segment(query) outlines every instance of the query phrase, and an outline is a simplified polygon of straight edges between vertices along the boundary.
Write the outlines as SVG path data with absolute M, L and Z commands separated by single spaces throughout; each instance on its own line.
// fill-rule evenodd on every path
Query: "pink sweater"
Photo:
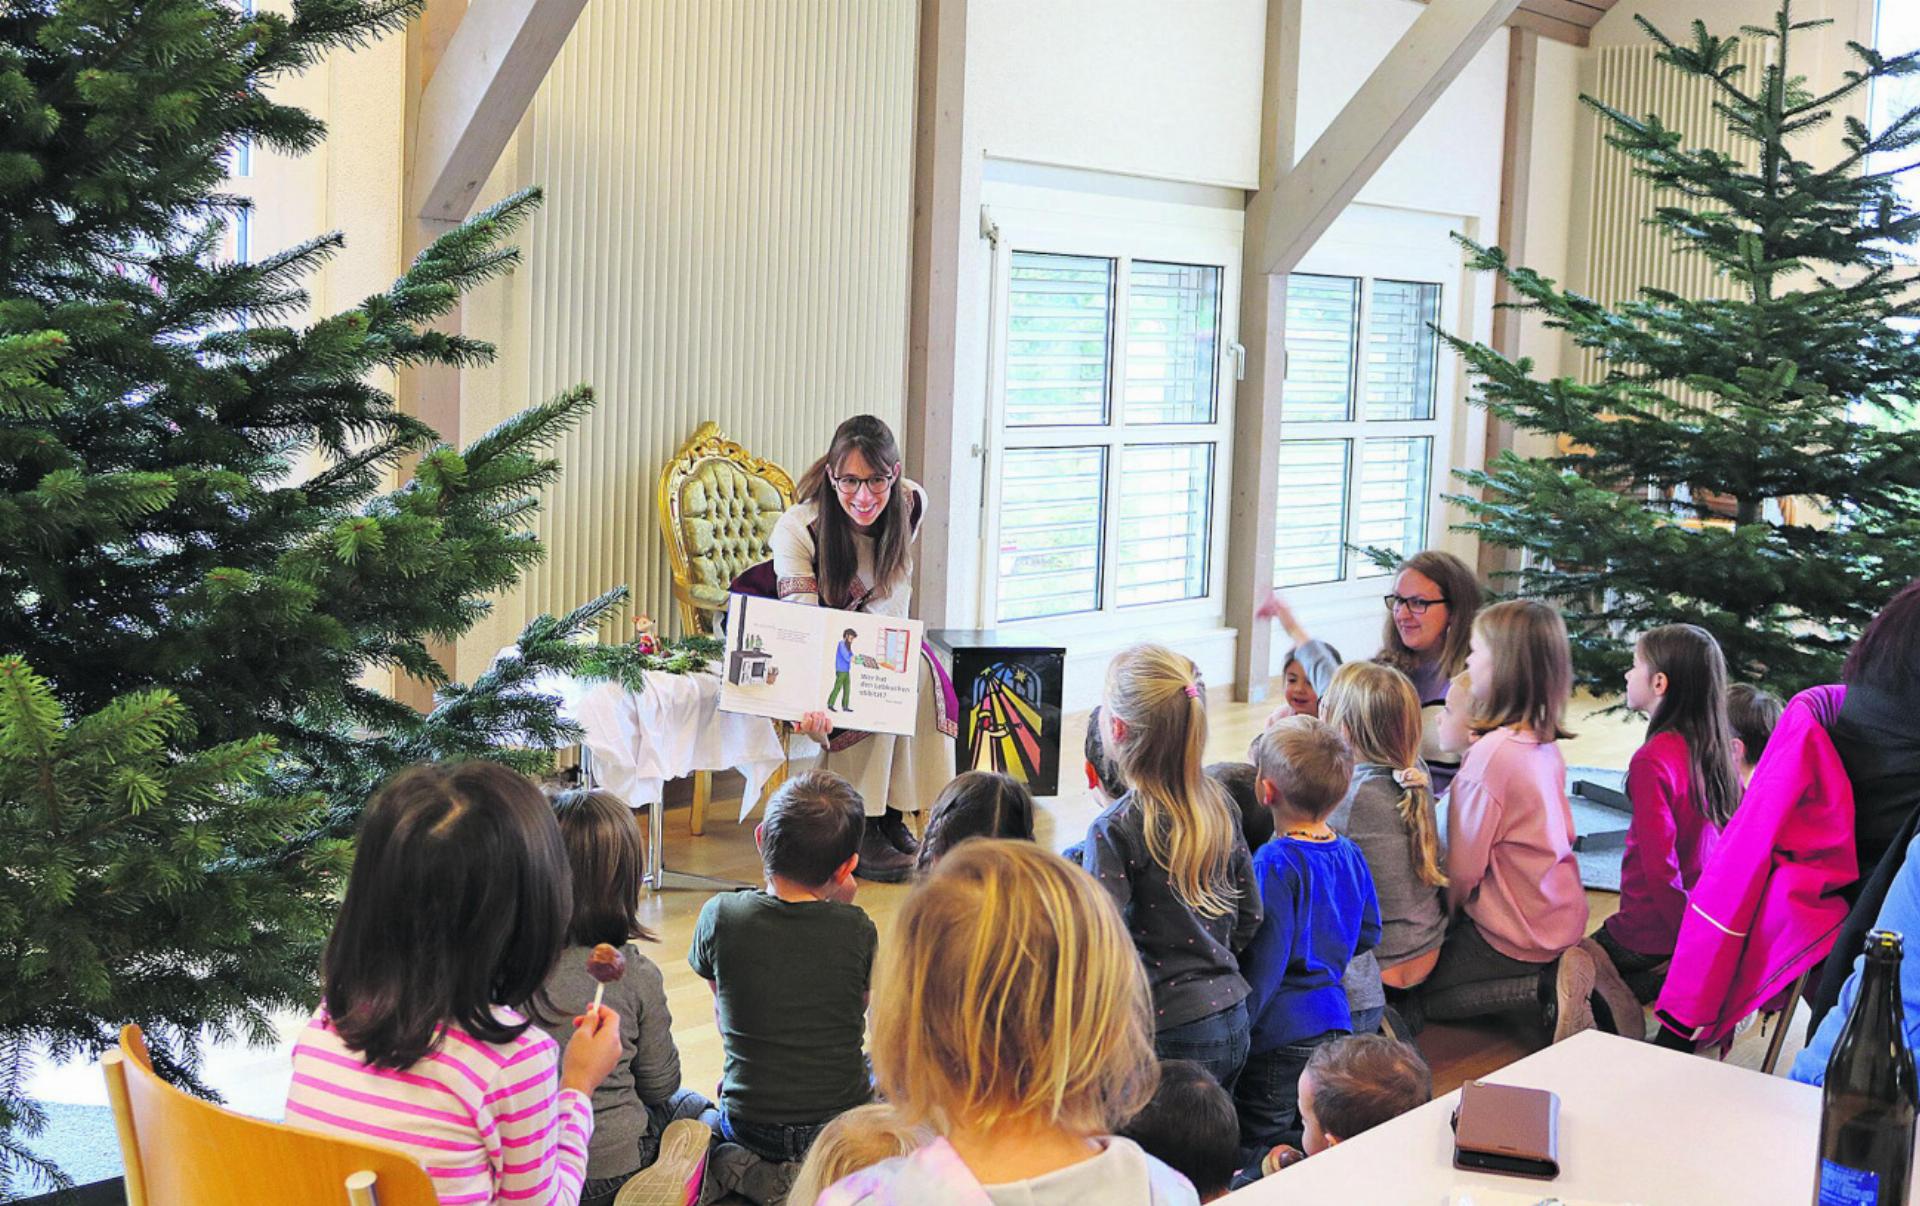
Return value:
M 1556 746 L 1504 728 L 1487 733 L 1472 747 L 1452 783 L 1447 810 L 1449 905 L 1466 911 L 1490 946 L 1512 959 L 1545 964 L 1584 938 L 1589 911 L 1572 850 L 1573 822 L 1565 791 L 1565 763 Z
M 558 1046 L 549 1035 L 533 1027 L 508 1044 L 484 1043 L 455 1028 L 447 1030 L 441 1048 L 404 1071 L 372 1068 L 339 1037 L 322 1011 L 314 1017 L 293 1051 L 293 1080 L 287 1103 L 287 1122 L 307 1129 L 397 1146 L 415 1157 L 431 1176 L 442 1206 L 484 1203 L 526 1203 L 532 1206 L 576 1206 L 580 1196 L 593 1120 L 590 1099 L 576 1091 L 558 1088 Z
M 1632 807 L 1621 872 L 1620 910 L 1604 924 L 1611 937 L 1630 951 L 1649 956 L 1672 955 L 1689 894 L 1720 835 L 1693 797 L 1688 745 L 1679 734 L 1669 731 L 1653 735 L 1632 758 L 1627 773 L 1627 791 Z

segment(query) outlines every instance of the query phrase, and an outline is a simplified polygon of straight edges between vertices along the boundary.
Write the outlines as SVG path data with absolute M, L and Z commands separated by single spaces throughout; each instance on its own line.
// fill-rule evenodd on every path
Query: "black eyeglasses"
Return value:
M 1449 600 L 1444 597 L 1431 599 L 1405 596 L 1390 593 L 1382 597 L 1390 614 L 1403 607 L 1415 618 L 1422 617 L 1431 606 L 1448 604 Z
M 882 476 L 866 478 L 828 474 L 839 494 L 850 498 L 856 496 L 864 487 L 871 496 L 877 497 L 887 492 L 894 481 L 894 475 L 890 473 Z

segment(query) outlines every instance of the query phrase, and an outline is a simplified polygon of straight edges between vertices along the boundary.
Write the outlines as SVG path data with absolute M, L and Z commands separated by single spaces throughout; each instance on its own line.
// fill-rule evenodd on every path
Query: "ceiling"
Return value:
M 1519 8 L 1507 23 L 1514 27 L 1532 30 L 1546 37 L 1580 46 L 1587 46 L 1591 29 L 1618 0 L 1521 0 Z

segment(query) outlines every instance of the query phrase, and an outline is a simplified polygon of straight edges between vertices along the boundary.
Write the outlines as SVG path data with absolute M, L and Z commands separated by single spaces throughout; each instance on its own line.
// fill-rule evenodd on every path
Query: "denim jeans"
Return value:
M 1642 1004 L 1650 1004 L 1657 998 L 1667 976 L 1671 963 L 1671 955 L 1648 955 L 1632 951 L 1618 943 L 1603 924 L 1591 936 L 1606 954 L 1623 980 Z
M 824 1119 L 816 1123 L 786 1124 L 754 1123 L 731 1117 L 722 1109 L 720 1116 L 720 1134 L 728 1141 L 739 1144 L 763 1159 L 779 1163 L 796 1163 L 803 1160 L 820 1132 L 830 1119 Z
M 1379 1005 L 1352 1013 L 1352 1033 L 1358 1035 L 1369 1035 L 1381 1033 L 1381 1021 L 1384 1015 L 1385 1005 Z
M 1552 975 L 1556 962 L 1532 963 L 1510 958 L 1489 945 L 1472 920 L 1464 913 L 1458 916 L 1449 929 L 1433 972 L 1419 988 L 1424 1016 L 1432 1020 L 1455 1021 L 1495 1015 L 1521 1014 L 1539 1019 L 1543 1014 L 1542 977 Z M 1551 984 L 1547 984 L 1545 1001 L 1552 1001 Z
M 611 1206 L 620 1188 L 639 1171 L 651 1166 L 657 1160 L 661 1134 L 672 1122 L 689 1118 L 701 1118 L 711 1125 L 717 1125 L 718 1115 L 710 1101 L 698 1092 L 683 1088 L 663 1103 L 643 1103 L 648 1117 L 648 1133 L 639 1139 L 636 1168 L 617 1177 L 590 1179 L 583 1184 L 579 1206 Z
M 1298 1079 L 1316 1049 L 1323 1044 L 1348 1032 L 1335 1030 L 1269 1051 L 1249 1055 L 1233 1093 L 1240 1124 L 1240 1160 L 1245 1180 L 1258 1179 L 1261 1159 L 1277 1144 L 1301 1145 L 1303 1129 L 1298 1106 Z M 1236 1178 L 1236 1186 L 1245 1182 Z
M 1206 1068 L 1224 1088 L 1231 1092 L 1249 1051 L 1250 1020 L 1244 1000 L 1223 1011 L 1179 1026 L 1160 1031 L 1155 1036 L 1155 1051 L 1159 1058 L 1190 1060 Z

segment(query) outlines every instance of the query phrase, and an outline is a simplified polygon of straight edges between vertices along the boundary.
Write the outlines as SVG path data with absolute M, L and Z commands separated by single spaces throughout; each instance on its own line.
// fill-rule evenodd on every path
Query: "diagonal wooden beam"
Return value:
M 419 218 L 451 222 L 463 220 L 584 7 L 587 0 L 471 0 L 419 100 L 410 201 Z
M 1291 171 L 1282 178 L 1266 216 L 1264 272 L 1277 276 L 1290 272 L 1495 31 L 1513 14 L 1520 0 L 1433 0 Z

